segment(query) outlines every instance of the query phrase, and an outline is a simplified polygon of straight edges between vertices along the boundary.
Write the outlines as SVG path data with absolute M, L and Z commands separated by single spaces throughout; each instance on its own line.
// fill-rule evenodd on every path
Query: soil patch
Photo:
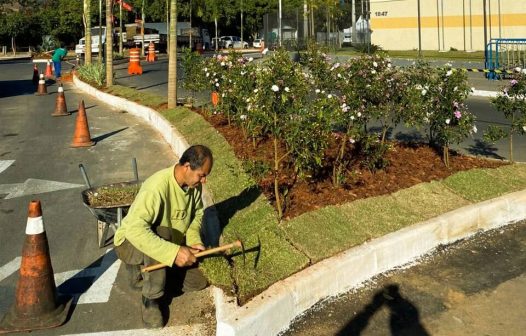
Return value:
M 281 187 L 288 190 L 285 201 L 284 214 L 285 219 L 289 219 L 306 212 L 330 205 L 342 204 L 359 199 L 393 193 L 420 183 L 443 179 L 457 172 L 478 168 L 494 168 L 507 164 L 503 162 L 467 156 L 452 152 L 450 156 L 450 168 L 446 167 L 442 161 L 441 155 L 434 149 L 426 144 L 405 143 L 393 141 L 389 143 L 391 147 L 386 156 L 388 164 L 385 168 L 373 171 L 358 164 L 363 158 L 357 157 L 350 164 L 345 176 L 345 182 L 340 188 L 335 188 L 331 182 L 331 175 L 329 170 L 307 180 L 294 178 L 291 162 L 284 161 L 280 181 Z M 256 180 L 270 202 L 274 204 L 273 183 L 273 171 L 269 168 L 273 166 L 273 149 L 271 139 L 258 139 L 255 148 L 252 141 L 245 136 L 240 128 L 233 125 L 228 125 L 225 115 L 204 113 L 195 107 L 193 111 L 202 115 L 228 142 L 239 159 L 250 164 L 252 170 L 257 173 Z M 328 163 L 334 156 L 335 146 L 331 146 L 326 153 Z

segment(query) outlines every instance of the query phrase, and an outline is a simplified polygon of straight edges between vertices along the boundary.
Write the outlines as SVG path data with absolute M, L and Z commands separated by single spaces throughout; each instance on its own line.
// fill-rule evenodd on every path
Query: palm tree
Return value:
M 169 45 L 169 54 L 168 77 L 168 108 L 175 108 L 177 100 L 177 35 L 176 31 L 177 19 L 177 0 L 170 0 L 170 14 Z
M 112 11 L 113 7 L 112 4 L 112 0 L 106 0 L 106 87 L 109 87 L 113 85 L 113 19 Z
M 85 29 L 85 64 L 91 64 L 92 59 L 91 46 L 91 1 L 89 0 L 84 0 L 83 3 L 83 9 L 84 13 L 83 17 Z

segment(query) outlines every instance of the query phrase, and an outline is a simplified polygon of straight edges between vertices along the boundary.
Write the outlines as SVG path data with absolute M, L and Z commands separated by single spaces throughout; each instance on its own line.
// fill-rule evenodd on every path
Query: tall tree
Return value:
M 113 0 L 106 0 L 106 87 L 109 87 L 113 85 Z
M 175 108 L 177 101 L 177 34 L 176 30 L 177 22 L 177 0 L 170 0 L 170 19 L 169 42 L 169 54 L 168 77 L 168 108 Z
M 91 64 L 92 60 L 91 25 L 91 0 L 83 0 L 83 19 L 85 30 L 85 64 Z

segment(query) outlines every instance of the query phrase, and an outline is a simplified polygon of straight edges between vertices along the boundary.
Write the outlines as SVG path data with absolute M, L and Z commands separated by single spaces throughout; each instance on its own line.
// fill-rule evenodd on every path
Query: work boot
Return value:
M 126 264 L 126 269 L 128 277 L 128 283 L 131 289 L 135 290 L 139 290 L 142 288 L 143 284 L 143 280 L 142 275 L 140 269 L 140 265 L 132 265 Z
M 157 299 L 149 299 L 143 296 L 142 299 L 142 315 L 143 323 L 145 327 L 150 329 L 161 328 L 163 327 L 163 320 L 162 316 Z

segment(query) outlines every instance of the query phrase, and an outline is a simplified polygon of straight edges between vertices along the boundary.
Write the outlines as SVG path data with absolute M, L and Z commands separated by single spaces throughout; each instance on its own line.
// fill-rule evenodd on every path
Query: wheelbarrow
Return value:
M 81 194 L 83 203 L 97 220 L 97 242 L 100 249 L 107 244 L 107 237 L 110 227 L 114 233 L 120 225 L 122 219 L 126 214 L 133 200 L 128 197 L 127 201 L 120 201 L 101 204 L 93 201 L 95 197 L 99 195 L 106 190 L 112 190 L 118 192 L 122 190 L 134 189 L 138 190 L 141 183 L 139 183 L 136 159 L 132 158 L 132 166 L 134 173 L 135 180 L 127 182 L 120 182 L 93 187 L 90 182 L 83 164 L 79 164 L 80 171 L 88 188 L 82 191 Z

